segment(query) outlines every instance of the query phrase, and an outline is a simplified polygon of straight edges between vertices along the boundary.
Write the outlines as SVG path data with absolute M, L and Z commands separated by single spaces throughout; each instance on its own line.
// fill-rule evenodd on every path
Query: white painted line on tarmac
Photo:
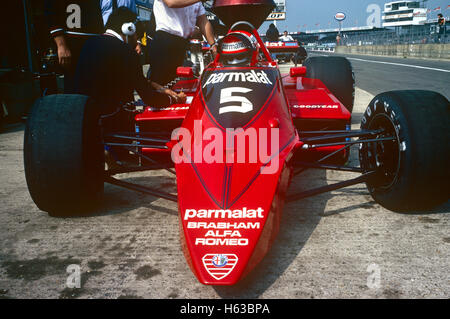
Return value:
M 421 66 L 415 65 L 411 65 L 399 63 L 388 62 L 380 61 L 368 60 L 357 58 L 353 58 L 347 57 L 347 59 L 352 60 L 354 60 L 364 62 L 374 63 L 390 65 L 401 66 L 413 68 L 429 70 L 442 72 L 449 73 L 450 73 L 450 70 L 435 68 Z
M 357 58 L 345 57 L 350 60 L 354 60 L 362 62 L 376 63 L 380 64 L 384 64 L 391 65 L 408 67 L 413 68 L 429 70 L 442 72 L 449 73 L 450 73 L 450 70 L 444 69 L 434 68 L 421 66 L 415 65 L 411 65 L 399 63 L 388 62 L 369 60 Z M 322 54 L 318 54 L 316 55 L 325 56 L 329 56 L 331 55 Z
M 354 108 L 353 110 L 357 112 L 364 113 L 369 104 L 375 96 L 372 94 L 368 92 L 357 87 L 355 89 L 355 103 Z

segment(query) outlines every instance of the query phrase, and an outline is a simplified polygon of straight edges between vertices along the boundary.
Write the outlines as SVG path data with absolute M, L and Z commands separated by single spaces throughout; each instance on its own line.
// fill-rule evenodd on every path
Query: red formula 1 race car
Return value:
M 265 46 L 272 54 L 272 56 L 275 56 L 279 63 L 285 63 L 294 62 L 296 66 L 303 63 L 306 59 L 308 55 L 306 49 L 303 47 L 296 41 L 283 42 L 279 41 L 280 42 L 265 42 Z
M 191 78 L 192 70 L 184 68 L 179 69 L 180 80 L 173 86 L 173 90 L 183 90 L 189 97 L 187 104 L 158 109 L 146 106 L 135 114 L 129 112 L 130 106 L 124 107 L 126 114 L 134 114 L 130 120 L 135 128 L 131 131 L 102 131 L 104 118 L 95 113 L 95 102 L 84 96 L 58 95 L 45 97 L 35 104 L 26 128 L 24 152 L 26 178 L 31 195 L 38 207 L 54 216 L 65 216 L 89 209 L 101 198 L 104 182 L 120 186 L 178 203 L 182 246 L 188 263 L 200 282 L 209 285 L 234 285 L 251 271 L 265 256 L 277 235 L 284 203 L 297 200 L 360 183 L 365 183 L 376 202 L 393 211 L 404 212 L 428 209 L 449 199 L 449 101 L 439 94 L 426 91 L 400 91 L 384 93 L 374 98 L 363 116 L 360 130 L 351 130 L 351 115 L 354 99 L 354 78 L 350 63 L 345 58 L 321 57 L 308 59 L 302 67 L 290 69 L 290 74 L 282 75 L 256 30 L 275 6 L 272 0 L 216 0 L 214 10 L 231 29 L 220 42 L 218 55 L 199 79 Z M 310 168 L 355 172 L 361 174 L 357 178 L 286 196 L 292 177 Z M 118 173 L 142 171 L 164 168 L 176 176 L 178 193 L 174 195 L 161 190 L 128 183 L 113 177 Z M 138 165 L 132 165 L 120 157 L 121 169 L 104 171 L 104 148 L 113 146 L 135 155 Z M 360 146 L 360 167 L 345 166 L 352 145 Z

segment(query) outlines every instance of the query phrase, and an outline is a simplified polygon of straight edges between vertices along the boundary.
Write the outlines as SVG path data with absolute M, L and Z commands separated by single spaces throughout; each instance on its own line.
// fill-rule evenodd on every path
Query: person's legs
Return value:
M 204 52 L 200 51 L 198 53 L 198 58 L 200 66 L 200 73 L 202 73 L 205 68 L 205 65 L 203 53 Z
M 87 37 L 81 37 L 69 36 L 68 39 L 69 46 L 72 55 L 71 62 L 70 66 L 64 70 L 64 94 L 70 94 L 74 93 L 75 87 L 75 76 L 77 64 L 82 50 L 83 46 L 87 39 Z
M 168 34 L 164 32 L 157 32 L 154 39 L 151 44 L 150 51 L 150 63 L 151 73 L 150 80 L 164 86 L 165 85 L 176 78 L 176 73 L 177 67 L 182 66 L 186 53 L 186 42 L 182 39 Z
M 190 54 L 190 60 L 192 64 L 192 68 L 194 72 L 194 74 L 199 74 L 200 67 L 199 62 L 197 58 L 197 54 L 191 47 Z

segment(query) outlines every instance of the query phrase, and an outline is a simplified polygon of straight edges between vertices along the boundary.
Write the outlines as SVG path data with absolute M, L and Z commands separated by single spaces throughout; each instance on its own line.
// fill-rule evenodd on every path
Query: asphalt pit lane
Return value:
M 135 272 L 134 272 L 136 276 L 136 280 L 146 280 L 151 278 L 157 275 L 161 274 L 161 272 L 159 270 L 155 269 L 148 265 L 138 268 Z
M 88 265 L 88 267 L 92 270 L 98 270 L 104 268 L 106 266 L 104 262 L 102 261 L 89 261 L 87 265 Z
M 425 223 L 435 224 L 440 222 L 440 220 L 438 219 L 432 218 L 425 216 L 423 216 L 418 218 L 420 222 Z
M 6 261 L 1 264 L 5 270 L 8 277 L 12 279 L 22 279 L 26 281 L 33 281 L 38 280 L 47 276 L 58 274 L 65 273 L 68 266 L 74 264 L 81 264 L 80 260 L 71 258 L 61 259 L 53 256 L 45 259 L 18 260 L 16 261 Z

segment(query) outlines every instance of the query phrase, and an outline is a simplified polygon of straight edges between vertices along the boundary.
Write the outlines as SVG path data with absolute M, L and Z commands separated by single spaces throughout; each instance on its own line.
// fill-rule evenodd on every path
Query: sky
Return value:
M 372 14 L 366 12 L 369 5 L 376 4 L 380 6 L 382 11 L 386 2 L 390 2 L 395 0 L 286 0 L 287 12 L 287 19 L 284 21 L 278 21 L 277 26 L 280 32 L 287 30 L 290 32 L 310 30 L 326 29 L 331 28 L 338 28 L 338 23 L 334 19 L 334 15 L 339 12 L 343 12 L 348 16 L 343 23 L 343 27 L 367 26 L 367 18 Z M 450 9 L 446 9 L 450 4 L 450 0 L 428 0 L 427 7 L 432 10 L 440 6 L 444 16 L 450 16 Z M 259 32 L 265 32 L 270 24 L 271 23 L 265 22 Z M 436 18 L 437 12 L 432 11 L 428 18 Z M 321 26 L 316 26 L 319 22 Z M 304 27 L 305 23 L 308 26 Z

